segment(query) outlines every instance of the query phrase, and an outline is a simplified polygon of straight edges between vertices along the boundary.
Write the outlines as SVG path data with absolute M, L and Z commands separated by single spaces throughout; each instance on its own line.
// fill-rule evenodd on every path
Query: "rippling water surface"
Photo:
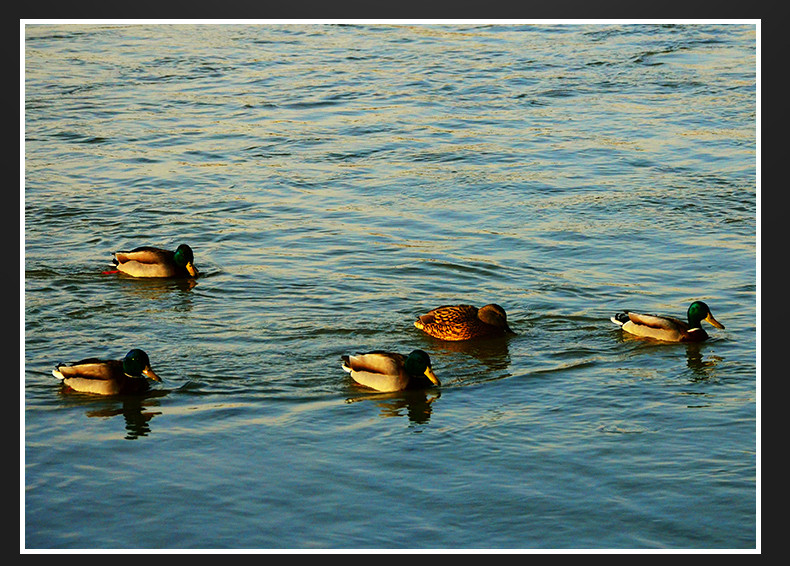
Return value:
M 756 352 L 756 25 L 25 25 L 24 350 L 24 546 L 29 549 L 70 548 L 753 548 L 757 547 Z M 164 382 L 145 398 L 100 398 L 63 392 L 50 372 L 56 363 L 92 356 L 121 357 L 133 346 L 145 349 Z M 369 394 L 354 386 L 340 367 L 340 355 L 375 348 L 429 351 L 442 388 L 409 394 Z M 648 343 L 623 337 L 608 317 L 621 308 L 683 315 L 692 299 L 704 299 L 725 327 L 697 346 Z M 441 343 L 412 327 L 413 318 L 435 306 L 458 302 L 503 305 L 518 336 L 476 343 Z M 183 241 L 192 245 L 202 275 L 196 282 L 136 280 L 105 272 L 113 251 L 143 244 L 174 248 Z

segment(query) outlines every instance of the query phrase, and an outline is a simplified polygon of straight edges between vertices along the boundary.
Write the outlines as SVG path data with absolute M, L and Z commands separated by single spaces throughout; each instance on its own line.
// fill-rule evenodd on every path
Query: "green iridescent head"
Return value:
M 417 350 L 411 351 L 405 362 L 405 371 L 410 376 L 425 376 L 435 385 L 439 387 L 440 383 L 438 379 L 432 371 L 430 358 L 428 354 L 422 350 Z
M 707 304 L 701 301 L 694 301 L 689 307 L 687 314 L 690 328 L 701 328 L 701 321 L 705 320 L 717 328 L 723 329 L 725 327 L 714 318 Z
M 197 275 L 198 271 L 194 264 L 194 257 L 192 249 L 187 244 L 180 244 L 174 253 L 173 258 L 174 263 L 180 267 L 187 269 L 187 270 L 191 276 Z
M 181 267 L 186 267 L 187 264 L 194 261 L 193 251 L 189 246 L 185 244 L 180 244 L 177 248 L 174 253 L 173 259 L 175 263 Z
M 143 350 L 137 349 L 133 349 L 127 353 L 123 361 L 123 370 L 126 375 L 133 377 L 140 377 L 144 375 L 155 381 L 162 381 L 153 371 L 150 366 L 150 361 L 148 356 Z

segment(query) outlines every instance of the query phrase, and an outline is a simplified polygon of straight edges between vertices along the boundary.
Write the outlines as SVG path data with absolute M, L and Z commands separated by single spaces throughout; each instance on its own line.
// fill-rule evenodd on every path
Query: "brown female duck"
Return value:
M 506 311 L 498 304 L 489 304 L 479 308 L 469 305 L 462 304 L 460 305 L 450 305 L 438 307 L 419 317 L 414 323 L 417 328 L 436 338 L 451 341 L 458 341 L 516 333 L 508 327 Z

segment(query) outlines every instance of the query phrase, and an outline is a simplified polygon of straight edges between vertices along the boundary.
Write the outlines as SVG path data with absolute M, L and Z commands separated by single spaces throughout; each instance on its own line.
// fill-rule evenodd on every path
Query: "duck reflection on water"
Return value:
M 90 418 L 101 418 L 108 419 L 118 416 L 123 416 L 125 425 L 125 439 L 132 440 L 148 436 L 152 433 L 151 422 L 154 417 L 163 413 L 154 409 L 159 406 L 158 398 L 166 395 L 168 391 L 152 390 L 143 396 L 137 395 L 106 397 L 98 398 L 94 396 L 62 390 L 61 395 L 68 398 L 70 403 L 89 403 L 93 408 L 86 410 L 85 415 Z M 102 406 L 95 408 L 97 404 Z
M 436 389 L 429 390 L 412 390 L 384 393 L 367 393 L 348 398 L 345 402 L 352 403 L 367 401 L 372 401 L 380 407 L 380 416 L 386 418 L 407 416 L 410 422 L 417 424 L 425 424 L 429 422 L 434 409 L 433 404 L 442 394 Z

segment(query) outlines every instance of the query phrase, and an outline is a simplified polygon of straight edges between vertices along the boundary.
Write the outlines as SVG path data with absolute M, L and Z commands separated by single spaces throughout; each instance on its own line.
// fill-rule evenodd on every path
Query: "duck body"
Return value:
M 120 272 L 136 277 L 157 277 L 161 278 L 194 277 L 198 275 L 198 271 L 194 264 L 193 250 L 187 244 L 181 244 L 175 251 L 149 246 L 142 246 L 129 251 L 120 251 L 113 254 L 113 262 Z
M 698 342 L 706 340 L 709 336 L 701 326 L 701 321 L 705 320 L 717 328 L 724 329 L 723 325 L 714 318 L 707 304 L 701 301 L 694 301 L 690 306 L 687 314 L 688 322 L 671 317 L 642 314 L 629 311 L 620 312 L 611 318 L 612 322 L 622 327 L 624 331 L 636 336 L 671 342 Z
M 462 305 L 449 305 L 438 307 L 419 317 L 414 323 L 417 328 L 436 338 L 449 341 L 458 341 L 497 336 L 508 334 L 515 334 L 508 325 L 506 312 L 501 306 L 494 304 L 485 305 L 479 309 L 471 305 L 460 304 Z
M 409 389 L 420 389 L 441 385 L 433 372 L 428 354 L 421 350 L 415 350 L 407 356 L 402 354 L 384 351 L 376 351 L 350 356 L 342 356 L 342 368 L 348 372 L 356 383 L 374 390 L 384 392 L 402 391 Z
M 149 390 L 149 384 L 146 377 L 156 381 L 162 380 L 151 368 L 149 359 L 146 353 L 139 349 L 135 349 L 130 351 L 123 360 L 110 360 L 94 358 L 89 358 L 67 364 L 58 364 L 52 374 L 62 381 L 63 385 L 76 391 L 104 395 L 122 395 L 143 393 Z

